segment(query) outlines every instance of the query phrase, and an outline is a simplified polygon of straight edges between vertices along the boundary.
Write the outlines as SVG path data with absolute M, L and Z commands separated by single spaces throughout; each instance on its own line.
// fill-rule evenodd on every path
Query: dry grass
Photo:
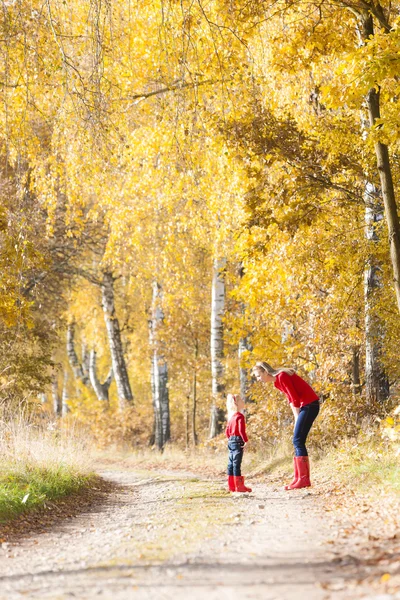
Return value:
M 45 421 L 39 424 L 33 422 L 22 415 L 12 420 L 0 420 L 0 520 L 6 520 L 28 509 L 42 505 L 48 500 L 52 500 L 78 490 L 91 480 L 91 460 L 87 445 L 82 437 L 73 426 L 59 430 L 54 423 Z

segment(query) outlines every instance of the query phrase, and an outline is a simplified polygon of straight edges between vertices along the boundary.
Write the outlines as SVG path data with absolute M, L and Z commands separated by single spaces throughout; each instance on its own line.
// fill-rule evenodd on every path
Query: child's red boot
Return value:
M 236 491 L 235 486 L 234 477 L 232 476 L 228 476 L 228 485 L 229 491 L 234 492 Z
M 235 491 L 238 492 L 250 492 L 253 490 L 252 489 L 245 486 L 244 483 L 244 477 L 242 476 L 236 476 L 235 478 L 234 476 L 235 486 Z
M 298 472 L 298 478 L 297 482 L 292 485 L 290 489 L 298 489 L 311 486 L 310 477 L 309 459 L 308 456 L 300 456 L 294 458 L 297 462 Z
M 295 456 L 293 460 L 294 464 L 294 477 L 291 483 L 285 486 L 284 489 L 286 490 L 293 489 L 294 484 L 298 482 L 297 481 L 299 478 L 298 468 L 296 458 Z

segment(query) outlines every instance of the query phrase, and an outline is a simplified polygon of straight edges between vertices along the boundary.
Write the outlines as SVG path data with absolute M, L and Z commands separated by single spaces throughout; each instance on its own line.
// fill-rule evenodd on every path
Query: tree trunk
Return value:
M 70 398 L 69 397 L 69 389 L 68 391 L 69 377 L 68 368 L 66 367 L 64 371 L 64 375 L 63 386 L 61 404 L 61 413 L 63 417 L 67 415 L 70 411 L 70 409 L 68 403 Z
M 74 340 L 75 334 L 75 327 L 74 323 L 69 323 L 67 330 L 67 353 L 70 364 L 74 374 L 75 378 L 81 381 L 85 386 L 90 387 L 90 380 L 88 374 L 84 370 L 79 360 L 75 350 Z M 82 357 L 82 361 L 84 361 L 84 357 Z
M 387 377 L 381 361 L 381 357 L 384 334 L 384 325 L 379 318 L 374 307 L 374 295 L 381 285 L 380 280 L 381 267 L 374 257 L 374 252 L 371 250 L 365 274 L 364 285 L 365 307 L 365 342 L 366 346 L 365 367 L 365 379 L 366 397 L 368 403 L 381 402 L 385 401 L 389 395 L 389 386 Z M 367 241 L 373 244 L 379 241 L 376 226 L 383 218 L 382 209 L 377 200 L 377 193 L 375 188 L 372 184 L 366 183 L 366 211 L 365 216 Z
M 58 389 L 58 384 L 57 375 L 53 375 L 52 382 L 52 388 L 53 410 L 56 417 L 61 416 L 62 408 L 61 404 L 61 400 Z
M 375 150 L 384 206 L 390 246 L 390 254 L 391 258 L 396 296 L 399 312 L 400 310 L 400 223 L 397 208 L 388 149 L 388 146 L 376 140 L 375 145 Z M 366 100 L 370 124 L 371 128 L 375 126 L 377 119 L 380 119 L 380 93 L 378 89 L 373 88 L 368 92 Z M 362 31 L 363 39 L 366 42 L 370 37 L 374 35 L 373 18 L 369 12 L 363 15 L 362 22 L 363 27 Z
M 251 401 L 249 394 L 250 385 L 250 381 L 249 370 L 243 366 L 242 359 L 243 355 L 247 352 L 251 351 L 252 347 L 247 337 L 244 337 L 239 340 L 238 352 L 239 362 L 240 393 L 243 400 L 247 403 Z
M 162 346 L 159 340 L 159 330 L 163 323 L 164 317 L 161 305 L 162 294 L 161 287 L 157 282 L 153 282 L 152 312 L 149 324 L 150 345 L 152 350 L 151 373 L 151 381 L 154 416 L 154 443 L 161 451 L 170 439 L 170 417 L 169 400 L 168 377 L 168 366 L 162 351 Z
M 123 349 L 119 323 L 118 319 L 116 315 L 114 297 L 114 278 L 111 272 L 104 272 L 101 286 L 102 296 L 102 304 L 107 331 L 112 362 L 112 366 L 117 388 L 120 409 L 122 410 L 133 401 L 133 397 L 130 385 Z
M 109 388 L 111 384 L 113 377 L 113 371 L 112 366 L 104 383 L 100 382 L 97 375 L 96 360 L 96 354 L 95 350 L 91 350 L 89 357 L 89 370 L 90 380 L 93 388 L 96 394 L 98 400 L 108 402 L 109 400 Z
M 197 399 L 197 368 L 198 346 L 198 342 L 196 339 L 195 352 L 195 362 L 193 372 L 193 399 L 191 420 L 192 434 L 193 445 L 196 446 L 198 442 L 198 439 L 196 429 L 196 421 Z
M 225 304 L 225 275 L 226 259 L 214 259 L 213 269 L 212 292 L 211 317 L 211 361 L 212 383 L 212 402 L 210 424 L 210 439 L 214 438 L 220 433 L 224 412 L 218 406 L 218 402 L 224 391 L 224 369 L 222 361 L 224 354 L 223 325 L 223 319 Z
M 186 449 L 187 451 L 189 447 L 189 425 L 190 417 L 189 419 L 190 405 L 190 390 L 186 398 L 186 402 L 185 429 Z

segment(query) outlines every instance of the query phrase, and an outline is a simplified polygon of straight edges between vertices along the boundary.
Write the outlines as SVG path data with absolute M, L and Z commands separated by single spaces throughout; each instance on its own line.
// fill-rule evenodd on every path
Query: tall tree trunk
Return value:
M 396 296 L 399 312 L 400 310 L 400 223 L 397 208 L 389 155 L 388 146 L 379 141 L 375 141 L 375 150 L 384 206 L 390 246 L 390 254 L 391 258 Z M 366 103 L 367 103 L 370 126 L 374 127 L 378 119 L 380 119 L 380 93 L 379 89 L 372 88 L 367 94 Z M 374 34 L 373 17 L 369 12 L 363 15 L 362 20 L 362 34 L 364 42 L 370 39 Z
M 210 424 L 210 438 L 212 439 L 220 433 L 224 412 L 218 406 L 218 402 L 224 391 L 224 367 L 222 362 L 224 355 L 223 322 L 223 318 L 225 306 L 225 278 L 226 258 L 214 259 L 213 268 L 212 293 L 211 314 L 211 361 L 212 383 L 212 402 Z
M 189 391 L 186 398 L 186 405 L 185 426 L 185 434 L 186 446 L 186 450 L 188 450 L 189 446 L 189 423 L 190 419 L 189 415 L 190 411 L 190 391 Z
M 89 370 L 90 380 L 93 388 L 96 394 L 98 400 L 108 402 L 109 400 L 109 388 L 111 384 L 113 377 L 113 371 L 112 366 L 104 383 L 100 382 L 97 375 L 96 356 L 95 350 L 91 350 L 89 357 Z
M 240 394 L 245 403 L 248 403 L 251 399 L 249 393 L 250 386 L 251 380 L 251 376 L 249 376 L 249 370 L 244 366 L 243 362 L 243 356 L 246 355 L 246 352 L 250 352 L 252 348 L 251 344 L 247 335 L 245 335 L 240 338 L 238 347 L 239 369 Z M 238 274 L 240 279 L 244 278 L 245 271 L 242 262 L 239 267 Z M 241 303 L 241 312 L 244 317 L 246 311 L 246 307 L 245 303 Z
M 252 347 L 247 337 L 244 337 L 239 340 L 238 352 L 239 362 L 240 393 L 243 400 L 247 403 L 251 401 L 249 394 L 250 385 L 250 381 L 249 370 L 243 366 L 242 358 L 244 353 L 251 351 Z
M 196 427 L 196 421 L 197 399 L 197 363 L 199 348 L 198 344 L 198 340 L 196 338 L 195 347 L 195 362 L 193 370 L 193 397 L 192 410 L 191 421 L 192 435 L 193 445 L 196 446 L 198 442 Z
M 164 320 L 164 316 L 161 305 L 162 297 L 161 287 L 155 280 L 153 283 L 152 306 L 151 317 L 149 324 L 150 345 L 152 351 L 151 374 L 152 393 L 154 414 L 154 438 L 155 444 L 161 451 L 170 439 L 170 417 L 169 400 L 168 377 L 168 366 L 165 358 L 163 354 L 162 345 L 159 340 L 159 330 Z
M 63 417 L 67 415 L 70 411 L 70 409 L 68 403 L 70 398 L 69 397 L 69 392 L 68 388 L 69 382 L 69 377 L 68 368 L 67 366 L 64 370 L 63 388 L 62 390 L 61 409 L 61 413 Z
M 56 417 L 61 416 L 62 409 L 61 400 L 59 393 L 58 386 L 58 379 L 56 373 L 54 376 L 53 374 L 51 389 L 52 389 L 53 409 L 54 413 Z
M 88 373 L 86 373 L 76 354 L 74 341 L 75 335 L 75 327 L 74 323 L 69 323 L 67 330 L 67 355 L 72 369 L 74 374 L 75 378 L 81 381 L 85 386 L 90 387 L 90 381 Z M 84 355 L 82 358 L 82 362 L 84 362 Z
M 114 297 L 114 278 L 111 272 L 104 272 L 101 286 L 102 296 L 102 304 L 107 331 L 113 371 L 116 383 L 120 409 L 124 409 L 127 405 L 133 401 L 133 396 L 129 380 L 123 349 L 119 323 L 116 313 Z
M 384 332 L 384 326 L 377 314 L 374 305 L 374 295 L 380 286 L 380 275 L 381 267 L 374 257 L 375 252 L 371 249 L 367 267 L 365 273 L 364 285 L 365 307 L 365 342 L 366 346 L 365 367 L 365 385 L 367 402 L 372 403 L 376 401 L 382 402 L 389 397 L 389 388 L 388 379 L 381 360 Z M 382 209 L 377 200 L 377 193 L 375 188 L 372 184 L 366 183 L 366 210 L 365 214 L 366 230 L 366 237 L 371 245 L 379 241 L 376 226 L 383 218 Z

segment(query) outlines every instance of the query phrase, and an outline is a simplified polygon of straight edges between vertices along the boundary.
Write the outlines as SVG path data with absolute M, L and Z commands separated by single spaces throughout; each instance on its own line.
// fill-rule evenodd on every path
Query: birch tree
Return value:
M 366 237 L 370 246 L 368 263 L 365 273 L 364 287 L 365 301 L 365 382 L 367 403 L 384 402 L 389 397 L 389 382 L 382 363 L 382 351 L 384 343 L 384 326 L 376 312 L 374 294 L 378 293 L 382 284 L 380 272 L 382 268 L 374 254 L 373 247 L 379 241 L 378 228 L 384 217 L 377 191 L 374 185 L 366 183 L 367 198 L 365 214 Z
M 168 377 L 168 365 L 162 350 L 162 343 L 160 340 L 160 329 L 162 326 L 164 318 L 161 301 L 162 301 L 162 289 L 158 282 L 154 281 L 152 285 L 152 301 L 151 318 L 149 324 L 150 341 L 151 355 L 151 383 L 154 414 L 154 437 L 155 443 L 159 450 L 163 449 L 165 445 L 170 439 L 170 419 L 169 400 Z
M 109 398 L 109 389 L 113 379 L 113 368 L 111 367 L 109 372 L 106 378 L 102 384 L 100 381 L 97 372 L 97 367 L 96 352 L 94 349 L 90 351 L 89 360 L 89 369 L 90 381 L 94 391 L 95 391 L 98 400 L 107 402 L 108 404 Z
M 102 305 L 107 332 L 110 351 L 112 362 L 112 368 L 116 383 L 119 402 L 121 410 L 133 401 L 133 396 L 128 375 L 125 359 L 119 323 L 115 307 L 114 282 L 115 280 L 111 272 L 105 270 L 101 284 L 102 300 Z
M 226 258 L 215 258 L 213 264 L 213 271 L 211 301 L 211 344 L 210 342 L 211 356 L 212 390 L 212 400 L 210 424 L 210 438 L 214 438 L 220 432 L 222 419 L 224 412 L 219 406 L 222 395 L 224 391 L 224 367 L 223 363 L 224 353 L 224 335 L 223 320 L 225 308 L 225 278 Z

